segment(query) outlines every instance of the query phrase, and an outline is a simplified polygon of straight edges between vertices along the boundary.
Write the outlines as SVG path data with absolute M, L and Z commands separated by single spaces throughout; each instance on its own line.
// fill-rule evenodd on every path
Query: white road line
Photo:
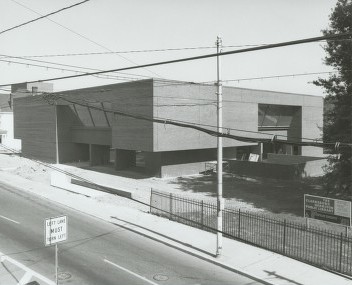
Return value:
M 2 218 L 17 224 L 20 224 L 20 222 L 14 220 L 1 215 L 0 214 L 0 218 Z
M 146 278 L 131 271 L 125 268 L 110 261 L 106 259 L 103 259 L 103 261 L 122 270 L 145 281 L 150 284 L 155 285 L 160 285 L 150 280 L 146 279 Z
M 25 273 L 25 274 L 17 284 L 18 285 L 23 285 L 27 283 L 32 279 L 32 275 L 28 272 Z
M 25 273 L 23 277 L 19 282 L 18 284 L 20 284 L 25 281 L 28 280 L 29 277 L 34 277 L 39 279 L 45 283 L 49 285 L 55 285 L 55 282 L 54 282 L 42 275 L 27 267 L 21 263 L 7 256 L 0 252 L 0 262 L 2 262 L 2 263 L 6 261 L 18 267 L 24 271 L 25 271 Z

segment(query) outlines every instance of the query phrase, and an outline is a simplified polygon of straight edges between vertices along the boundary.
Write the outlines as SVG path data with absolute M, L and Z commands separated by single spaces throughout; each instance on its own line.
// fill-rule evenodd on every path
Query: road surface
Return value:
M 36 197 L 12 187 L 0 183 L 0 252 L 4 254 L 0 266 L 0 284 L 9 285 L 32 281 L 37 281 L 41 284 L 50 284 L 46 281 L 40 280 L 40 277 L 54 281 L 55 271 L 55 246 L 44 247 L 44 219 L 67 214 L 68 220 L 68 240 L 64 243 L 59 244 L 59 284 L 77 284 L 108 285 L 127 284 L 137 285 L 205 284 L 213 285 L 218 284 L 260 284 L 254 281 L 182 252 L 115 225 L 78 212 L 61 205 L 56 205 L 46 200 Z M 26 267 L 21 269 L 20 264 Z M 41 274 L 36 276 L 32 274 Z

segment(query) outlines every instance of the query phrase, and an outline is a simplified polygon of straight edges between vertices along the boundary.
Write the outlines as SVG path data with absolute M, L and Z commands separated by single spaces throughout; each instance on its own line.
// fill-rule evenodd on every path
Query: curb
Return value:
M 169 242 L 157 237 L 149 235 L 140 230 L 126 226 L 126 224 L 122 225 L 115 222 L 111 222 L 115 225 L 135 233 L 163 244 L 193 256 L 228 270 L 248 278 L 266 285 L 278 285 L 274 283 L 271 283 L 260 278 L 243 270 L 237 269 L 226 264 L 222 262 L 216 260 L 209 257 L 204 256 L 188 249 L 178 245 L 175 241 L 174 243 Z M 112 220 L 115 217 L 111 217 Z M 130 222 L 126 222 L 124 223 L 128 223 Z M 112 221 L 107 221 L 110 222 Z

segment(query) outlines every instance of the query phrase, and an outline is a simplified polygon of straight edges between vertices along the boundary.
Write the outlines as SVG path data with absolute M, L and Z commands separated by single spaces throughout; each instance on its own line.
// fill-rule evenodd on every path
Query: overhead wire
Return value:
M 93 68 L 82 66 L 75 65 L 69 64 L 65 64 L 54 62 L 41 60 L 37 60 L 29 58 L 19 56 L 15 56 L 0 54 L 0 59 L 2 59 L 2 61 L 8 62 L 12 62 L 4 59 L 8 58 L 23 59 L 21 60 L 36 62 L 43 63 L 51 65 L 54 65 L 66 67 L 75 68 L 87 70 L 97 71 L 101 71 L 101 69 Z M 117 73 L 120 74 L 134 76 L 137 78 L 139 77 L 144 78 L 152 78 L 149 76 L 141 75 L 129 73 L 121 72 Z
M 289 136 L 280 134 L 269 133 L 261 131 L 253 131 L 236 128 L 223 126 L 225 127 L 221 128 L 226 131 L 233 131 L 263 135 L 267 135 L 271 137 L 275 136 L 288 138 Z M 157 104 L 153 104 L 154 107 L 174 107 L 184 106 L 188 107 L 201 106 L 207 106 L 209 105 L 216 106 L 216 101 L 212 101 L 211 103 L 199 104 L 160 104 L 162 105 Z M 168 119 L 176 122 L 188 124 L 198 126 L 206 127 L 210 127 L 214 129 L 218 129 L 216 125 L 207 124 L 203 123 L 198 123 L 181 120 L 172 119 Z M 290 136 L 290 137 L 291 139 L 304 140 L 316 142 L 318 141 L 322 141 L 322 139 L 320 138 L 312 138 L 300 137 Z M 98 103 L 102 101 L 94 100 L 95 101 L 89 100 L 79 100 L 87 104 Z M 133 103 L 133 106 L 146 106 L 146 104 L 137 104 Z M 165 118 L 153 117 L 157 119 L 165 120 Z M 104 101 L 104 103 L 108 103 L 112 104 L 112 102 L 110 101 Z M 153 96 L 156 97 L 162 97 L 163 99 L 163 96 Z M 177 97 L 167 97 L 170 98 L 179 98 Z M 132 115 L 136 115 L 138 114 L 134 114 L 128 113 Z M 100 111 L 106 110 L 105 108 Z M 230 101 L 233 102 L 238 102 L 236 101 Z M 120 110 L 115 110 L 118 111 L 122 111 Z
M 237 82 L 257 80 L 276 79 L 292 77 L 292 78 L 296 77 L 329 74 L 336 73 L 339 71 L 322 71 L 320 72 L 311 72 L 288 74 L 282 74 L 274 75 L 257 77 L 253 77 L 232 79 L 223 79 L 222 82 Z M 153 79 L 159 79 L 162 81 L 156 81 L 156 87 L 162 87 L 182 85 L 188 85 L 192 84 L 197 85 L 212 85 L 217 82 L 215 81 L 189 82 L 185 81 L 177 81 L 165 79 L 155 78 Z M 49 66 L 16 61 L 4 59 L 3 60 L 0 54 L 0 62 L 3 62 L 16 64 L 42 68 L 47 69 L 77 73 L 79 72 L 83 74 L 86 71 L 65 68 L 61 67 L 55 67 Z M 127 73 L 116 73 L 119 74 L 127 74 L 132 76 L 124 76 L 120 75 L 116 76 L 111 75 L 97 76 L 95 77 L 106 79 L 116 80 L 123 81 L 123 80 L 130 81 L 138 80 L 145 77 L 149 79 L 150 77 L 146 76 L 134 75 L 137 77 L 131 77 L 135 74 Z M 31 61 L 41 62 L 54 65 L 68 67 L 83 69 L 87 70 L 102 71 L 101 69 L 98 69 L 80 66 L 63 64 L 37 60 L 33 60 Z M 17 57 L 9 56 L 9 58 L 17 58 L 22 59 L 22 57 Z
M 272 75 L 268 76 L 254 77 L 242 78 L 228 79 L 224 79 L 220 81 L 224 83 L 231 82 L 236 82 L 238 83 L 242 81 L 263 80 L 270 79 L 291 78 L 305 76 L 317 75 L 330 74 L 340 72 L 338 71 L 322 71 L 320 72 L 307 72 L 303 73 L 285 74 Z M 192 84 L 199 85 L 207 85 L 211 86 L 215 84 L 216 84 L 217 81 L 213 81 L 192 82 L 187 82 L 185 83 L 181 81 L 181 82 L 168 83 L 166 82 L 158 81 L 156 85 L 158 87 L 165 87 L 169 86 L 186 85 Z
M 31 20 L 17 25 L 7 29 L 0 31 L 0 35 L 10 31 L 26 25 L 48 17 L 61 12 L 65 10 L 70 9 L 77 6 L 81 5 L 91 0 L 85 0 L 80 2 L 60 9 L 50 13 L 43 15 L 42 16 Z
M 233 79 L 226 79 L 220 80 L 223 82 L 234 82 L 247 81 L 256 80 L 273 79 L 289 77 L 296 77 L 305 76 L 316 75 L 329 74 L 336 73 L 339 71 L 323 71 L 319 72 L 313 72 L 297 73 L 291 74 L 275 75 L 256 77 L 243 78 Z M 211 82 L 215 83 L 217 81 L 209 81 L 203 83 L 211 83 Z
M 85 74 L 87 72 L 83 71 L 74 69 L 69 69 L 61 67 L 57 67 L 44 65 L 30 63 L 17 61 L 11 60 L 7 60 L 9 59 L 4 60 L 0 58 L 0 62 L 13 63 L 11 64 L 23 65 L 29 67 L 34 67 L 43 68 L 49 70 L 55 70 L 63 72 L 69 72 Z M 117 80 L 121 81 L 122 80 L 137 80 L 141 78 L 137 77 L 129 77 L 123 76 L 117 75 L 119 76 L 104 74 L 102 75 L 91 75 L 94 77 L 106 79 Z M 99 70 L 97 69 L 90 69 L 93 70 Z
M 65 26 L 56 21 L 53 20 L 49 18 L 46 18 L 46 19 L 72 33 L 106 50 L 110 52 L 112 51 L 112 50 L 105 46 L 93 40 L 82 34 L 77 32 L 72 29 Z M 32 11 L 32 12 L 42 16 L 41 14 L 29 7 L 15 0 L 10 0 L 13 2 L 23 7 L 28 10 Z M 135 65 L 137 65 L 137 63 L 131 60 L 126 57 L 119 54 L 117 54 L 119 57 Z M 160 75 L 150 70 L 145 68 L 145 70 L 159 77 L 161 77 Z M 88 1 L 90 0 L 86 0 Z
M 50 81 L 60 80 L 72 78 L 76 78 L 86 76 L 115 72 L 135 69 L 156 66 L 171 64 L 182 62 L 191 61 L 209 58 L 250 52 L 254 51 L 270 49 L 280 47 L 296 45 L 308 43 L 323 40 L 344 38 L 352 36 L 352 32 L 343 33 L 330 35 L 326 35 L 317 37 L 303 39 L 286 42 L 284 42 L 262 46 L 249 48 L 234 50 L 219 53 L 215 53 L 197 56 L 190 57 L 158 62 L 150 63 L 136 66 L 132 66 L 101 71 L 91 72 L 81 74 L 43 79 L 41 80 L 28 81 L 27 83 L 32 83 Z M 1 84 L 0 87 L 7 86 L 11 85 L 16 83 L 11 83 L 7 84 Z
M 71 65 L 41 60 L 29 59 L 23 57 L 0 54 L 0 62 L 5 62 L 9 64 L 11 63 L 30 66 L 56 70 L 62 71 L 75 72 L 79 72 L 84 73 L 88 70 L 95 71 L 102 71 L 102 69 L 93 68 L 80 66 L 76 65 Z M 132 80 L 145 79 L 143 78 L 151 79 L 151 77 L 149 76 L 123 72 L 115 72 L 119 75 L 116 77 L 110 77 L 114 75 L 104 75 L 108 79 L 115 79 L 119 80 L 123 79 Z M 57 66 L 61 67 L 51 67 L 53 66 L 35 64 L 24 62 L 14 61 L 5 58 L 11 58 L 29 61 L 42 63 Z M 154 79 L 162 80 L 166 82 L 172 82 L 175 80 L 169 80 L 167 79 L 154 77 Z M 71 69 L 67 69 L 66 67 L 81 69 L 81 70 Z M 85 70 L 85 72 L 81 71 Z
M 334 147 L 336 143 L 319 142 L 315 140 L 309 142 L 305 141 L 300 142 L 289 140 L 273 139 L 276 137 L 266 138 L 258 138 L 248 137 L 233 135 L 228 132 L 227 133 L 215 131 L 201 127 L 195 124 L 185 123 L 186 122 L 171 119 L 154 117 L 153 118 L 141 115 L 124 112 L 117 110 L 106 108 L 99 107 L 67 98 L 63 96 L 56 94 L 44 94 L 43 99 L 49 104 L 53 104 L 59 100 L 68 102 L 72 104 L 84 106 L 89 108 L 106 112 L 111 113 L 125 117 L 142 120 L 146 121 L 153 122 L 165 125 L 172 125 L 174 126 L 192 129 L 217 137 L 222 137 L 236 140 L 244 142 L 248 142 L 257 143 L 261 142 L 264 143 L 273 143 L 274 141 L 278 143 L 290 145 L 306 146 L 327 147 Z M 351 143 L 340 142 L 340 147 L 351 147 L 352 145 Z
M 132 50 L 118 51 L 96 52 L 91 52 L 71 53 L 55 54 L 33 55 L 22 55 L 21 57 L 28 58 L 32 58 L 53 57 L 61 57 L 80 56 L 103 55 L 119 54 L 130 53 L 138 53 L 157 52 L 176 51 L 191 50 L 212 49 L 216 49 L 216 47 L 214 46 L 198 46 L 196 47 L 184 47 L 174 48 L 154 49 Z M 233 48 L 254 47 L 268 45 L 268 43 L 262 43 L 260 44 L 253 44 L 231 45 L 223 45 L 222 48 Z M 336 39 L 333 41 L 351 41 L 351 39 Z M 320 42 L 322 41 L 318 41 L 316 42 Z

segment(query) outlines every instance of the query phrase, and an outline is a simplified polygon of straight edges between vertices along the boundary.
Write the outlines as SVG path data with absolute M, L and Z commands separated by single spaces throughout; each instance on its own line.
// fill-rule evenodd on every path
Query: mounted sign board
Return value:
M 259 155 L 257 154 L 250 153 L 248 161 L 257 162 L 258 162 L 259 158 Z
M 349 201 L 335 199 L 329 198 L 310 195 L 304 194 L 304 217 L 320 220 L 334 223 L 339 224 L 345 226 L 351 226 L 351 202 Z
M 59 216 L 61 217 L 57 217 L 45 219 L 45 246 L 48 246 L 67 240 L 67 216 Z

